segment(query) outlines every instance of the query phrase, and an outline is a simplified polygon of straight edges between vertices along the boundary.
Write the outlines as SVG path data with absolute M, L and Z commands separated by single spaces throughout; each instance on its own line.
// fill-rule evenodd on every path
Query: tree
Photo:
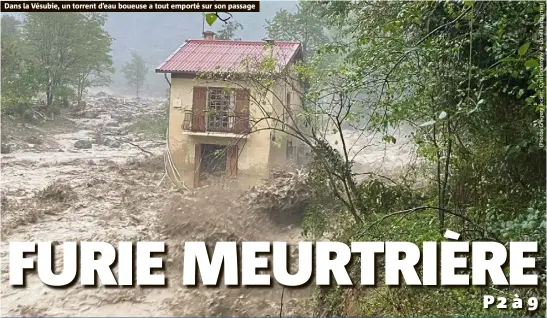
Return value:
M 143 58 L 134 52 L 133 51 L 131 61 L 126 63 L 123 68 L 122 71 L 125 76 L 127 81 L 131 88 L 135 89 L 137 98 L 139 98 L 139 93 L 144 83 L 145 79 L 148 69 L 145 62 Z
M 296 12 L 292 13 L 284 9 L 278 11 L 272 20 L 267 22 L 266 28 L 268 38 L 275 40 L 292 41 L 297 41 L 301 43 L 303 48 L 303 61 L 308 62 L 312 61 L 320 48 L 329 43 L 328 31 L 320 13 L 321 6 L 320 2 L 314 1 L 299 1 Z M 339 56 L 334 56 L 329 60 L 324 53 L 320 61 L 322 65 L 318 65 L 316 60 L 316 68 L 328 69 L 339 61 Z M 303 90 L 305 94 L 310 88 L 312 84 L 305 80 Z M 311 104 L 306 107 L 312 107 L 317 104 L 303 98 L 304 103 L 310 102 Z M 318 85 L 317 80 L 314 85 Z
M 102 70 L 107 70 L 112 63 L 110 55 L 111 40 L 104 29 L 105 15 L 74 13 L 27 13 L 25 17 L 24 36 L 25 45 L 28 49 L 28 63 L 35 71 L 35 75 L 40 87 L 46 94 L 46 104 L 48 108 L 53 104 L 54 98 L 58 93 L 67 94 L 72 90 L 73 86 L 77 87 L 79 98 L 81 98 L 80 93 L 92 83 L 86 80 L 78 81 L 78 74 L 87 74 Z
M 512 156 L 526 156 L 537 164 L 544 155 L 533 127 L 542 109 L 534 85 L 533 72 L 539 69 L 538 58 L 540 43 L 536 20 L 530 18 L 539 11 L 535 4 L 513 3 L 509 6 L 469 2 L 464 4 L 446 3 L 405 3 L 402 12 L 400 6 L 389 3 L 347 3 L 343 9 L 338 3 L 329 3 L 341 10 L 332 21 L 352 35 L 348 42 L 341 41 L 332 48 L 347 53 L 346 68 L 353 72 L 355 84 L 376 81 L 375 90 L 379 92 L 374 103 L 379 109 L 372 119 L 378 129 L 407 122 L 415 127 L 421 154 L 436 164 L 437 204 L 439 209 L 446 209 L 450 202 L 454 203 L 454 195 L 449 193 L 451 187 L 456 187 L 450 177 L 453 170 L 476 169 L 479 158 L 471 155 L 474 148 L 488 148 L 497 155 L 488 159 L 489 164 L 510 169 L 505 173 L 514 180 L 521 178 L 524 167 L 507 165 L 511 160 L 503 149 L 516 147 L 525 151 L 510 152 Z M 542 184 L 544 169 L 537 165 L 529 168 L 534 171 L 527 182 Z M 439 213 L 439 227 L 445 228 L 443 213 Z M 508 105 L 522 105 L 517 112 Z M 417 18 L 428 12 L 428 20 Z M 375 91 L 360 84 L 354 87 Z M 348 16 L 353 18 L 348 25 Z M 495 163 L 495 157 L 502 161 Z
M 111 47 L 111 42 L 110 38 L 104 29 L 106 15 L 73 13 L 52 14 L 48 13 L 28 13 L 25 18 L 25 43 L 28 48 L 28 56 L 29 64 L 35 69 L 38 82 L 46 94 L 46 104 L 49 108 L 53 103 L 55 96 L 70 94 L 72 87 L 76 87 L 79 102 L 83 91 L 93 82 L 85 80 L 88 74 L 101 70 L 107 70 L 113 63 L 110 55 Z
M 105 86 L 111 82 L 111 75 L 114 71 L 111 54 L 111 49 L 112 39 L 103 29 L 107 18 L 106 14 L 96 13 L 91 13 L 86 16 L 87 19 L 85 27 L 88 31 L 88 35 L 92 38 L 86 48 L 88 53 L 81 58 L 79 63 L 75 66 L 74 75 L 74 85 L 76 88 L 76 99 L 79 106 L 82 98 L 82 97 L 87 88 Z
M 300 1 L 297 7 L 297 12 L 291 13 L 284 9 L 278 11 L 272 20 L 267 22 L 266 28 L 268 37 L 275 40 L 293 41 L 297 41 L 301 42 L 304 48 L 304 55 L 306 59 L 311 57 L 315 54 L 317 49 L 330 41 L 326 31 L 325 24 L 321 16 L 317 13 L 317 9 L 320 3 L 316 1 Z
M 2 43 L 1 41 L 2 54 L 1 59 L 2 63 L 1 65 L 3 78 L 19 72 L 21 67 L 20 62 L 16 57 L 21 48 L 21 44 L 19 40 L 21 34 L 20 30 L 22 22 L 10 15 L 3 15 L 1 18 L 1 35 Z
M 10 15 L 3 15 L 1 19 L 1 82 L 2 92 L 1 97 L 2 113 L 25 112 L 30 106 L 30 101 L 35 93 L 34 77 L 30 75 L 31 71 L 25 64 L 22 58 L 24 51 L 23 43 L 21 40 L 21 29 L 23 25 L 21 21 Z
M 238 30 L 243 30 L 243 27 L 239 22 L 232 20 L 225 22 L 222 27 L 218 32 L 217 35 L 217 39 L 222 40 L 242 40 L 239 38 L 235 38 L 235 34 L 236 34 Z
M 397 179 L 392 187 L 376 180 L 359 183 L 357 199 L 363 200 L 356 210 L 365 222 L 356 225 L 351 219 L 333 217 L 341 208 L 330 205 L 319 206 L 308 215 L 311 228 L 339 234 L 328 238 L 336 240 L 403 240 L 417 242 L 443 240 L 442 233 L 447 229 L 457 229 L 464 241 L 487 240 L 502 242 L 525 240 L 538 241 L 541 256 L 545 254 L 545 157 L 543 124 L 538 124 L 545 109 L 538 83 L 544 81 L 544 73 L 540 74 L 544 40 L 541 28 L 544 19 L 541 4 L 526 2 L 512 2 L 508 5 L 491 2 L 363 2 L 327 1 L 315 10 L 328 28 L 337 28 L 345 36 L 333 38 L 332 42 L 320 49 L 316 58 L 338 54 L 340 62 L 326 72 L 313 67 L 315 82 L 322 79 L 327 83 L 338 83 L 340 96 L 351 109 L 343 108 L 341 113 L 345 122 L 352 122 L 358 133 L 382 133 L 385 143 L 399 143 L 388 130 L 404 124 L 413 127 L 412 141 L 420 160 L 422 177 L 407 184 Z M 472 304 L 477 297 L 494 291 L 487 286 L 477 290 L 457 291 L 439 288 L 421 291 L 404 287 L 396 290 L 377 289 L 379 297 L 344 295 L 340 298 L 339 289 L 332 289 L 332 295 L 344 303 L 366 299 L 359 315 L 447 315 L 455 313 L 471 316 L 493 315 Z M 354 120 L 362 115 L 359 110 L 364 108 L 369 110 L 368 121 Z M 505 292 L 517 294 L 529 292 L 513 286 Z M 386 305 L 385 299 L 402 299 L 397 306 Z M 359 93 L 369 94 L 365 102 L 352 98 Z M 336 175 L 344 176 L 343 164 L 341 169 L 332 170 Z M 526 315 L 524 311 L 515 310 L 512 315 Z M 345 315 L 345 312 L 330 312 L 326 315 Z M 329 111 L 328 116 L 337 121 L 336 115 Z M 543 258 L 539 267 L 544 268 Z
M 272 69 L 276 63 L 265 61 L 256 65 L 259 71 L 237 79 L 253 83 L 254 97 L 268 96 L 253 103 L 263 108 L 262 114 L 254 114 L 252 133 L 262 130 L 281 131 L 310 145 L 313 160 L 309 168 L 313 195 L 304 226 L 305 231 L 315 233 L 313 239 L 325 238 L 338 241 L 443 241 L 446 229 L 456 230 L 464 241 L 495 241 L 506 245 L 511 241 L 538 241 L 539 255 L 545 255 L 545 138 L 544 119 L 545 103 L 542 90 L 545 77 L 542 67 L 545 42 L 541 27 L 545 20 L 542 4 L 530 2 L 403 2 L 327 1 L 317 5 L 313 16 L 328 29 L 343 35 L 334 37 L 316 50 L 313 58 L 296 67 L 297 76 Z M 348 315 L 344 303 L 365 302 L 357 313 L 352 306 L 350 315 L 451 315 L 455 313 L 471 316 L 493 315 L 476 304 L 477 297 L 497 291 L 496 285 L 474 289 L 416 288 L 376 288 L 376 294 L 361 294 L 356 290 L 346 293 L 337 287 L 322 290 L 326 298 L 319 298 L 319 315 Z M 358 181 L 352 168 L 356 155 L 370 145 L 359 143 L 378 133 L 385 144 L 400 144 L 392 130 L 403 125 L 411 126 L 410 140 L 418 158 L 416 175 L 378 176 L 375 170 L 365 181 Z M 306 105 L 299 117 L 283 116 L 284 93 L 275 90 L 276 84 L 291 87 L 296 79 L 308 81 L 308 90 L 296 92 Z M 274 30 L 283 39 L 295 39 L 293 34 L 284 34 L 283 24 L 289 25 L 297 14 L 280 12 Z M 513 286 L 503 290 L 509 294 L 540 293 L 544 286 L 540 285 L 529 290 Z M 336 152 L 326 138 L 330 134 L 339 135 L 341 152 Z M 344 136 L 342 123 L 353 127 L 351 144 Z M 510 315 L 519 316 L 530 314 L 514 308 Z M 309 119 L 309 131 L 304 130 L 300 119 Z M 545 258 L 538 259 L 537 268 L 545 268 Z M 322 63 L 334 56 L 338 58 L 337 63 Z M 403 299 L 393 307 L 388 299 Z M 324 125 L 313 118 L 325 118 Z

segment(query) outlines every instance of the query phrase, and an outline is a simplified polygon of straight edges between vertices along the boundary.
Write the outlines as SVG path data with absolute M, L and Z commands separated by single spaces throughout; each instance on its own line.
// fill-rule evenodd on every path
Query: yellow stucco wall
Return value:
M 274 104 L 273 94 L 269 93 L 258 106 L 259 97 L 257 91 L 250 85 L 240 82 L 215 82 L 195 79 L 172 77 L 171 83 L 169 127 L 169 145 L 172 159 L 176 168 L 181 176 L 185 186 L 192 188 L 194 183 L 195 149 L 195 144 L 221 144 L 232 145 L 237 143 L 240 151 L 238 161 L 238 179 L 246 180 L 252 183 L 256 180 L 268 177 L 271 167 L 285 165 L 286 147 L 286 142 L 277 148 L 271 141 L 271 130 L 267 129 L 267 123 L 263 122 L 253 128 L 259 130 L 252 133 L 245 139 L 222 137 L 212 135 L 206 136 L 193 135 L 183 131 L 182 126 L 184 119 L 184 110 L 191 110 L 193 99 L 193 86 L 244 88 L 251 89 L 250 116 L 255 120 L 263 117 L 263 111 L 270 111 Z

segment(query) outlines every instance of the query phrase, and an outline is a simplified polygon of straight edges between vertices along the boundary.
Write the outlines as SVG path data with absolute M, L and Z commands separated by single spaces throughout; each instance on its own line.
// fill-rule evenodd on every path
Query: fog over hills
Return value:
M 136 13 L 117 13 L 108 13 L 108 19 L 105 28 L 113 39 L 112 48 L 113 63 L 116 70 L 112 77 L 113 83 L 107 88 L 92 89 L 93 91 L 106 90 L 112 93 L 133 95 L 133 91 L 128 89 L 121 71 L 124 64 L 131 56 L 131 51 L 135 52 L 144 58 L 148 65 L 149 75 L 143 88 L 144 94 L 151 96 L 164 96 L 167 88 L 167 84 L 162 74 L 155 74 L 154 69 L 186 40 L 191 39 L 201 38 L 204 30 L 218 31 L 222 26 L 223 21 L 216 21 L 214 25 L 210 27 L 204 22 L 203 13 L 174 13 L 158 12 Z M 244 30 L 238 30 L 236 36 L 245 40 L 259 40 L 265 37 L 265 30 L 266 20 L 271 20 L 280 9 L 285 9 L 292 12 L 296 9 L 297 1 L 260 1 L 260 12 L 252 12 L 232 13 L 234 20 L 242 24 Z M 23 20 L 23 13 L 7 13 Z

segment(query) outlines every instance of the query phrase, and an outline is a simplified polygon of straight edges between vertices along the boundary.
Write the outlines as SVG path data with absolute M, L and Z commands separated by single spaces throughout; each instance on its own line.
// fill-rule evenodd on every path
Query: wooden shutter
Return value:
M 235 92 L 236 96 L 235 119 L 235 128 L 234 126 L 235 133 L 239 133 L 241 134 L 249 132 L 249 116 L 250 94 L 250 89 L 236 89 Z
M 207 94 L 207 87 L 193 87 L 192 119 L 191 131 L 201 132 L 205 132 L 205 117 Z
M 232 146 L 227 146 L 227 173 L 229 177 L 235 177 L 237 176 L 238 164 L 238 147 L 239 146 L 236 145 Z
M 292 111 L 291 98 L 291 94 L 289 91 L 286 95 L 286 103 L 287 113 L 292 115 Z
M 194 188 L 200 187 L 199 186 L 200 175 L 201 169 L 201 144 L 195 144 L 195 149 L 194 168 Z

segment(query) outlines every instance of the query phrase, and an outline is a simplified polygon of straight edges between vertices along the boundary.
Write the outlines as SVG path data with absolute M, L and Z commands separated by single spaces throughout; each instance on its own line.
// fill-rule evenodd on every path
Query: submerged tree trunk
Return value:
M 53 94 L 53 88 L 51 84 L 49 84 L 47 89 L 46 92 L 46 105 L 48 109 L 52 106 L 53 102 L 54 95 Z
M 77 94 L 77 108 L 80 108 L 83 95 L 83 92 L 85 88 L 84 82 L 85 83 L 87 76 L 87 75 L 83 74 L 85 75 L 80 75 L 78 79 Z
M 138 101 L 139 99 L 139 95 L 140 85 L 140 81 L 138 77 L 137 76 L 136 87 L 136 95 Z

